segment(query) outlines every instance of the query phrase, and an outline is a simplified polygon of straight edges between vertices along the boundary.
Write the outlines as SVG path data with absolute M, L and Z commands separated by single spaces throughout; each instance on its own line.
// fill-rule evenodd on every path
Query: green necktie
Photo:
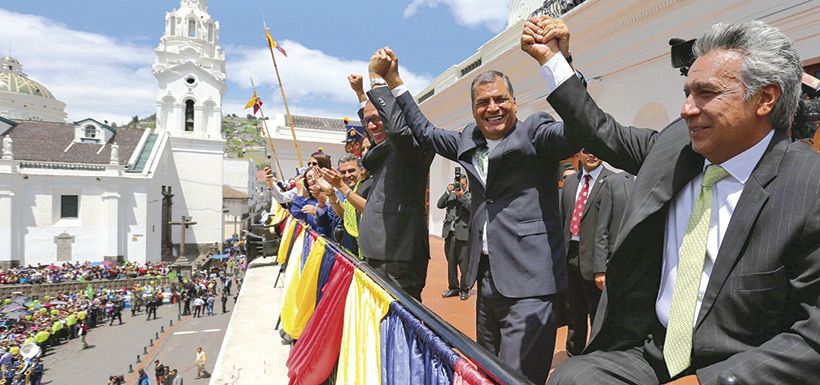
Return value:
M 688 368 L 691 362 L 692 340 L 694 325 L 694 317 L 706 253 L 706 248 L 711 216 L 712 198 L 712 186 L 729 174 L 721 166 L 710 165 L 705 171 L 700 192 L 694 204 L 685 232 L 679 252 L 679 258 L 676 278 L 663 352 L 670 376 L 673 377 Z
M 489 149 L 485 146 L 481 146 L 476 148 L 474 156 L 475 156 L 478 164 L 479 172 L 486 185 L 487 174 Z

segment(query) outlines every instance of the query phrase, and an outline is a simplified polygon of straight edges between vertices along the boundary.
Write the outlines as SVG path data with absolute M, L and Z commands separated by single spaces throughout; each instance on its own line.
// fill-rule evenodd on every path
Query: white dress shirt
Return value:
M 773 129 L 759 142 L 751 148 L 720 164 L 730 175 L 715 184 L 712 189 L 712 211 L 707 242 L 707 249 L 693 324 L 696 322 L 702 302 L 721 243 L 725 234 L 733 212 L 740 198 L 744 186 L 755 167 L 762 157 L 774 134 Z M 655 306 L 658 319 L 666 327 L 668 323 L 678 264 L 679 252 L 687 224 L 703 178 L 703 171 L 688 183 L 676 194 L 668 215 L 665 230 L 663 260 L 660 287 Z M 547 84 L 547 96 L 573 75 L 572 69 L 562 55 L 555 55 L 540 68 L 540 72 Z M 711 163 L 706 159 L 703 170 Z
M 696 322 L 702 302 L 720 246 L 740 197 L 744 186 L 769 144 L 774 134 L 774 129 L 757 144 L 719 165 L 730 174 L 716 183 L 712 188 L 712 209 L 704 264 L 693 322 Z M 702 172 L 685 186 L 675 196 L 666 221 L 663 258 L 660 287 L 656 303 L 656 313 L 660 322 L 666 327 L 668 323 L 678 265 L 679 252 L 694 203 L 699 193 L 704 173 Z M 706 159 L 703 169 L 712 164 Z
M 271 195 L 277 202 L 281 204 L 285 204 L 289 203 L 293 201 L 297 195 L 297 190 L 295 187 L 283 193 L 276 184 L 270 189 Z
M 591 176 L 589 183 L 589 192 L 591 192 L 603 168 L 603 165 L 600 165 L 594 169 L 590 172 L 587 172 L 586 169 L 582 168 L 582 174 L 575 193 L 575 202 L 577 202 L 580 193 L 583 187 L 584 181 L 586 174 Z M 580 234 L 571 236 L 571 241 L 580 241 Z M 571 212 L 566 214 L 572 215 L 573 213 Z M 575 205 L 572 209 L 574 210 Z

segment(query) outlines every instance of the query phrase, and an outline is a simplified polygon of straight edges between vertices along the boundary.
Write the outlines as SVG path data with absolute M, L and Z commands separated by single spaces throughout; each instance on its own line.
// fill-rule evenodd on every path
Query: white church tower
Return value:
M 165 19 L 165 31 L 156 50 L 157 59 L 153 67 L 154 74 L 158 81 L 157 110 L 156 119 L 158 132 L 170 135 L 170 145 L 175 170 L 167 171 L 176 175 L 179 185 L 174 188 L 172 219 L 177 222 L 183 214 L 198 223 L 186 229 L 187 256 L 193 254 L 193 244 L 199 244 L 201 254 L 207 253 L 207 247 L 224 240 L 222 204 L 224 141 L 221 131 L 222 98 L 226 90 L 225 58 L 219 43 L 219 23 L 207 14 L 207 0 L 180 0 L 180 8 L 167 13 Z M 179 242 L 179 232 L 176 227 L 172 232 L 175 245 Z

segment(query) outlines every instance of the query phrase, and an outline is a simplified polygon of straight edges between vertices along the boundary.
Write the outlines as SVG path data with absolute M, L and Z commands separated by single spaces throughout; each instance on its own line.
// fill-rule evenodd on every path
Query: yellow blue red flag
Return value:
M 266 30 L 266 37 L 268 44 L 270 48 L 275 48 L 279 51 L 287 58 L 287 54 L 285 50 L 281 46 L 277 44 L 273 38 L 268 30 Z

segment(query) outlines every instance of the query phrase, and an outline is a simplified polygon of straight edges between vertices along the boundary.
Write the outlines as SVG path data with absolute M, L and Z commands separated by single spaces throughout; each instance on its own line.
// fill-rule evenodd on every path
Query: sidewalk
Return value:
M 279 313 L 282 291 L 280 279 L 279 287 L 273 288 L 280 267 L 273 265 L 274 258 L 257 258 L 248 267 L 237 303 L 234 308 L 210 381 L 209 385 L 288 385 L 286 362 L 291 347 L 282 344 L 278 334 L 274 329 Z

